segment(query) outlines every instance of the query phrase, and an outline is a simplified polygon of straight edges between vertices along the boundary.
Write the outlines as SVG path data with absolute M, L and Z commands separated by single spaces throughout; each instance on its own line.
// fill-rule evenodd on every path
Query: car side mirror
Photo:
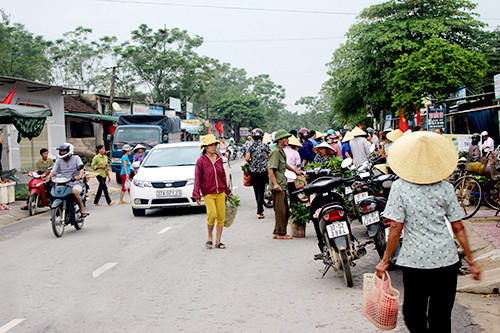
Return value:
M 343 160 L 341 164 L 341 168 L 346 168 L 350 165 L 351 165 L 353 161 L 352 158 L 347 158 Z
M 138 161 L 136 161 L 132 163 L 131 166 L 132 168 L 137 169 L 140 167 L 140 162 Z

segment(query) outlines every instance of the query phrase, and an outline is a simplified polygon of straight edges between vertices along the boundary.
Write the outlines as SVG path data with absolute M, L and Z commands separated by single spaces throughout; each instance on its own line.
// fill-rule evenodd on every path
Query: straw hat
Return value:
M 200 146 L 200 150 L 205 146 L 211 145 L 211 144 L 215 143 L 220 144 L 220 141 L 217 140 L 213 134 L 208 134 L 206 135 L 201 137 L 202 141 L 202 143 Z
M 147 150 L 147 149 L 144 145 L 140 144 L 138 144 L 134 147 L 133 151 L 134 153 L 139 149 L 143 149 Z
M 121 151 L 124 152 L 128 151 L 132 151 L 132 146 L 128 144 L 124 144 L 122 147 Z
M 319 153 L 319 148 L 326 148 L 330 150 L 331 150 L 332 153 L 335 153 L 335 151 L 328 143 L 324 142 L 322 142 L 322 143 L 313 148 L 313 150 L 316 154 Z
M 387 133 L 386 137 L 392 142 L 394 142 L 396 141 L 404 135 L 404 133 L 399 129 L 395 130 L 394 130 L 388 133 Z
M 319 139 L 325 136 L 326 134 L 322 132 L 317 131 L 316 134 L 316 138 Z
M 357 126 L 351 131 L 351 134 L 354 136 L 352 137 L 363 136 L 367 135 L 367 133 Z
M 288 146 L 289 145 L 294 145 L 292 146 L 302 147 L 302 145 L 297 138 L 293 135 L 289 138 Z
M 458 153 L 453 143 L 445 137 L 430 132 L 419 131 L 403 136 L 392 145 L 388 157 L 388 162 L 392 170 L 401 178 L 409 182 L 419 184 L 432 184 L 440 181 L 452 174 L 456 167 L 458 159 Z
M 345 143 L 343 142 L 347 142 L 354 138 L 354 136 L 353 136 L 351 131 L 347 131 L 343 138 L 342 142 Z

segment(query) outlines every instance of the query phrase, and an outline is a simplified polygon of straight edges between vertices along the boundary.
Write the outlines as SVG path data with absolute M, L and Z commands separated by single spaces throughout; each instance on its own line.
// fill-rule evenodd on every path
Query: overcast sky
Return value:
M 0 6 L 11 16 L 11 21 L 23 23 L 30 32 L 42 35 L 48 40 L 54 40 L 78 26 L 91 27 L 95 38 L 107 35 L 117 36 L 120 43 L 130 38 L 130 31 L 144 23 L 156 30 L 165 26 L 169 28 L 177 27 L 188 31 L 190 35 L 199 35 L 205 38 L 204 44 L 198 49 L 198 53 L 230 63 L 233 67 L 244 68 L 250 77 L 264 73 L 270 74 L 272 80 L 286 88 L 288 110 L 297 110 L 292 104 L 302 96 L 316 95 L 322 84 L 327 78 L 325 65 L 330 59 L 334 50 L 345 41 L 344 34 L 356 21 L 356 16 L 364 8 L 384 1 L 377 0 L 213 0 L 4 0 Z M 479 0 L 476 12 L 480 14 L 480 19 L 490 25 L 487 29 L 491 30 L 500 23 L 500 0 Z

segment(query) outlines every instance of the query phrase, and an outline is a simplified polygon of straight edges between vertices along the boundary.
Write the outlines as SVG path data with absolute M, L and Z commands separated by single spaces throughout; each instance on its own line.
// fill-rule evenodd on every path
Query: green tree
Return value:
M 278 121 L 280 114 L 284 109 L 285 105 L 283 101 L 286 96 L 285 90 L 282 86 L 275 83 L 270 79 L 270 75 L 266 74 L 261 74 L 250 79 L 251 85 L 251 92 L 260 101 L 260 105 L 262 112 L 265 116 L 265 122 L 272 128 L 280 127 Z
M 35 36 L 30 32 L 25 29 L 24 25 L 17 23 L 11 24 L 8 16 L 5 12 L 0 10 L 2 22 L 0 22 L 0 75 L 46 82 L 50 81 L 50 62 L 46 55 L 47 49 L 50 43 L 44 40 L 42 36 Z
M 199 74 L 204 74 L 207 59 L 197 55 L 194 50 L 202 44 L 203 38 L 199 36 L 190 37 L 187 31 L 176 28 L 170 30 L 160 29 L 155 32 L 143 23 L 138 29 L 131 32 L 132 42 L 123 43 L 119 52 L 124 61 L 124 65 L 128 65 L 133 73 L 149 86 L 155 102 L 167 103 L 169 97 L 179 97 L 185 101 L 198 93 L 194 90 L 198 85 Z
M 56 40 L 50 49 L 54 79 L 55 83 L 77 88 L 82 89 L 88 92 L 94 92 L 98 91 L 108 84 L 107 75 L 103 75 L 105 72 L 105 61 L 109 56 L 116 41 L 116 37 L 103 36 L 97 41 L 89 41 L 93 29 L 78 26 L 75 30 L 64 33 L 63 38 Z
M 231 120 L 234 130 L 237 131 L 239 127 L 247 127 L 251 128 L 260 127 L 265 127 L 266 123 L 263 123 L 264 115 L 260 106 L 259 99 L 249 94 L 248 96 L 224 99 L 215 104 L 213 108 L 215 111 L 217 117 Z
M 464 85 L 472 88 L 482 78 L 486 75 L 487 64 L 484 55 L 478 53 L 465 50 L 460 45 L 453 45 L 437 37 L 434 37 L 425 42 L 424 47 L 410 55 L 405 54 L 395 61 L 395 68 L 394 75 L 391 81 L 392 87 L 393 107 L 402 107 L 406 110 L 414 110 L 414 105 L 421 107 L 421 98 L 429 96 L 438 100 L 445 98 L 458 89 L 456 88 Z
M 330 95 L 332 111 L 347 116 L 352 113 L 365 113 L 367 104 L 372 107 L 377 118 L 381 112 L 390 110 L 393 103 L 389 87 L 394 70 L 394 63 L 402 54 L 410 54 L 419 50 L 423 46 L 425 41 L 435 35 L 452 44 L 459 45 L 467 49 L 474 48 L 478 33 L 485 24 L 475 19 L 473 11 L 477 5 L 468 0 L 392 0 L 364 9 L 361 13 L 359 22 L 350 28 L 347 34 L 348 40 L 343 46 L 335 51 L 332 62 L 328 63 L 330 80 L 325 83 L 326 93 Z

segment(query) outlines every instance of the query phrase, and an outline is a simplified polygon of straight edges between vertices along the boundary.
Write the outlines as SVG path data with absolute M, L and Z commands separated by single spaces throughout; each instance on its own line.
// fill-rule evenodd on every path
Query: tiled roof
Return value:
M 91 107 L 77 100 L 70 96 L 65 95 L 64 98 L 64 110 L 68 112 L 84 113 L 91 114 L 100 114 L 98 111 Z

